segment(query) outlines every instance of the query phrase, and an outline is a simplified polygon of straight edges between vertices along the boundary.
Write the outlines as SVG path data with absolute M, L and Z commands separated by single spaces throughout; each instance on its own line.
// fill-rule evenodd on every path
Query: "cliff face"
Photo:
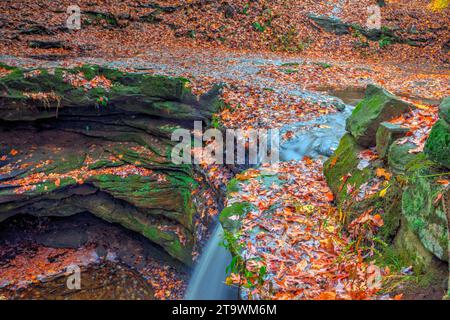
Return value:
M 49 69 L 27 70 L 2 66 L 10 72 L 0 79 L 0 200 L 0 222 L 16 214 L 28 214 L 38 216 L 67 216 L 86 211 L 110 222 L 118 223 L 129 229 L 140 233 L 161 246 L 170 254 L 187 264 L 191 264 L 194 230 L 193 219 L 196 209 L 191 193 L 199 187 L 194 177 L 193 167 L 189 165 L 174 165 L 169 158 L 174 142 L 170 141 L 171 132 L 178 128 L 191 128 L 194 119 L 208 123 L 211 115 L 221 105 L 216 91 L 199 98 L 192 94 L 185 79 L 144 75 L 88 65 L 72 69 Z

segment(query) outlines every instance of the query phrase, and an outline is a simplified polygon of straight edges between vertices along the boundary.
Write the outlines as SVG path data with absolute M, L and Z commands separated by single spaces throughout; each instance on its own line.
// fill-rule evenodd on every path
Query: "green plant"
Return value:
M 267 270 L 261 258 L 245 258 L 240 254 L 244 249 L 244 244 L 240 241 L 241 235 L 240 233 L 233 233 L 224 231 L 224 238 L 222 245 L 233 254 L 233 257 L 225 272 L 230 275 L 233 274 L 239 275 L 239 280 L 238 285 L 239 289 L 244 288 L 252 290 L 263 286 L 266 280 Z M 248 267 L 250 261 L 260 262 L 260 267 L 256 269 Z M 227 284 L 232 284 L 232 281 L 227 279 Z
M 213 115 L 211 121 L 211 126 L 215 129 L 219 129 L 220 127 L 220 119 L 217 115 Z
M 298 71 L 297 69 L 293 69 L 287 68 L 289 69 L 281 69 L 281 73 L 282 72 L 286 74 L 288 74 L 297 73 Z
M 255 30 L 260 32 L 264 32 L 266 28 L 266 26 L 262 25 L 258 22 L 253 22 L 253 24 L 252 25 Z
M 387 46 L 392 44 L 393 40 L 391 37 L 387 36 L 384 34 L 382 34 L 380 40 L 378 42 L 381 49 L 382 49 Z
M 108 98 L 105 96 L 101 96 L 96 99 L 96 106 L 99 106 L 106 107 L 108 102 Z
M 315 64 L 319 66 L 320 66 L 325 69 L 333 67 L 332 66 L 332 65 L 328 63 L 320 62 L 315 62 L 317 63 L 313 63 Z
M 248 15 L 248 11 L 250 6 L 248 2 L 244 7 L 242 11 L 242 14 L 247 15 Z

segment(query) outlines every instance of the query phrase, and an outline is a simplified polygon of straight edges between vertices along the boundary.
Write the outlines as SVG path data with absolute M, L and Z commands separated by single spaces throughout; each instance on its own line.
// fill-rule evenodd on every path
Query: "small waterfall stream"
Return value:
M 334 149 L 338 146 L 340 138 L 345 134 L 345 122 L 347 118 L 351 113 L 354 108 L 347 104 L 344 110 L 319 117 L 309 121 L 285 125 L 281 131 L 282 134 L 287 131 L 292 131 L 296 134 L 292 140 L 286 141 L 280 146 L 280 161 L 300 160 L 305 156 L 314 157 L 322 156 L 327 157 L 331 155 Z M 185 299 L 190 300 L 231 300 L 238 299 L 238 290 L 225 284 L 226 275 L 225 271 L 232 258 L 230 253 L 221 245 L 223 230 L 218 222 L 213 233 L 195 267 L 194 271 L 190 280 Z
M 223 230 L 219 222 L 217 224 L 195 268 L 189 284 L 185 298 L 187 300 L 233 300 L 238 299 L 238 290 L 225 284 L 226 275 L 225 271 L 232 258 L 230 253 L 222 246 L 220 244 L 222 240 Z

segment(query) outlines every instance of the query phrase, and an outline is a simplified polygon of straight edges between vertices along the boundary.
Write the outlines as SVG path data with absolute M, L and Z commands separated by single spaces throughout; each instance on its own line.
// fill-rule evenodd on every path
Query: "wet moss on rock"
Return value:
M 409 151 L 417 148 L 417 145 L 408 142 L 403 144 L 399 144 L 397 140 L 390 146 L 388 154 L 388 161 L 389 167 L 394 173 L 398 174 L 402 174 L 406 172 L 408 165 L 412 162 L 418 157 L 419 153 L 410 153 Z
M 330 188 L 335 195 L 338 202 L 341 202 L 348 198 L 346 185 L 350 184 L 357 188 L 372 177 L 374 173 L 371 168 L 365 168 L 362 170 L 358 169 L 358 165 L 360 161 L 358 157 L 359 152 L 363 150 L 357 143 L 355 138 L 350 134 L 346 133 L 343 137 L 340 142 L 338 147 L 335 152 L 324 164 L 324 174 L 327 182 Z M 346 181 L 342 179 L 347 176 L 348 177 Z
M 427 140 L 425 146 L 425 152 L 429 158 L 447 168 L 450 169 L 450 125 L 442 119 L 437 121 L 433 127 Z
M 347 119 L 346 128 L 355 138 L 358 144 L 365 147 L 371 147 L 376 145 L 376 133 L 380 124 L 381 123 L 399 116 L 404 113 L 409 111 L 414 108 L 414 106 L 398 98 L 391 93 L 380 87 L 373 85 L 368 85 L 366 90 L 365 97 L 356 107 L 349 118 Z
M 435 201 L 441 197 L 446 198 L 450 197 L 450 190 L 436 182 L 436 178 L 431 177 L 427 177 L 417 172 L 412 176 L 408 187 L 404 190 L 402 202 L 402 212 L 412 231 L 418 236 L 425 247 L 436 256 L 442 260 L 448 261 L 448 246 L 449 236 L 447 216 L 445 207 L 443 201 Z

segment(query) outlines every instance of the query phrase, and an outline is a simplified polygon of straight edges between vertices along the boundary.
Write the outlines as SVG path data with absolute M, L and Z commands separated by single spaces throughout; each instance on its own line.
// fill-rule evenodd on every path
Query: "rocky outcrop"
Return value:
M 396 43 L 407 44 L 413 46 L 424 46 L 431 43 L 436 39 L 430 34 L 431 30 L 424 31 L 420 32 L 413 28 L 407 30 L 403 30 L 399 28 L 389 28 L 383 25 L 380 29 L 374 28 L 368 28 L 355 23 L 347 23 L 338 18 L 333 16 L 309 14 L 308 17 L 315 23 L 326 31 L 338 35 L 350 34 L 356 31 L 360 33 L 370 40 L 377 41 L 385 39 L 389 39 L 389 43 Z
M 170 155 L 174 142 L 170 138 L 172 131 L 178 128 L 191 128 L 195 119 L 209 124 L 211 116 L 221 105 L 217 88 L 200 99 L 192 94 L 185 79 L 156 76 L 140 73 L 129 73 L 97 66 L 87 65 L 72 69 L 46 69 L 26 70 L 4 66 L 11 72 L 0 80 L 0 221 L 17 214 L 28 214 L 38 216 L 66 216 L 87 211 L 109 222 L 118 223 L 131 230 L 138 232 L 161 246 L 170 254 L 187 264 L 191 264 L 194 228 L 193 217 L 196 211 L 192 193 L 199 186 L 194 177 L 193 167 L 189 165 L 176 165 L 171 162 Z
M 450 147 L 449 126 L 445 119 L 448 99 L 445 99 L 440 107 L 440 120 L 435 123 L 425 145 L 425 151 L 421 152 L 416 144 L 403 138 L 408 133 L 408 129 L 385 121 L 398 116 L 412 107 L 381 88 L 369 86 L 365 98 L 354 111 L 347 124 L 348 133 L 342 138 L 339 146 L 333 155 L 324 163 L 324 174 L 339 206 L 350 218 L 347 223 L 369 209 L 383 218 L 384 225 L 379 232 L 386 242 L 393 244 L 398 254 L 414 265 L 419 272 L 434 272 L 437 267 L 442 269 L 443 261 L 448 262 L 449 241 L 450 189 L 445 180 L 448 175 Z M 367 162 L 364 158 L 364 153 L 372 155 L 372 159 Z

